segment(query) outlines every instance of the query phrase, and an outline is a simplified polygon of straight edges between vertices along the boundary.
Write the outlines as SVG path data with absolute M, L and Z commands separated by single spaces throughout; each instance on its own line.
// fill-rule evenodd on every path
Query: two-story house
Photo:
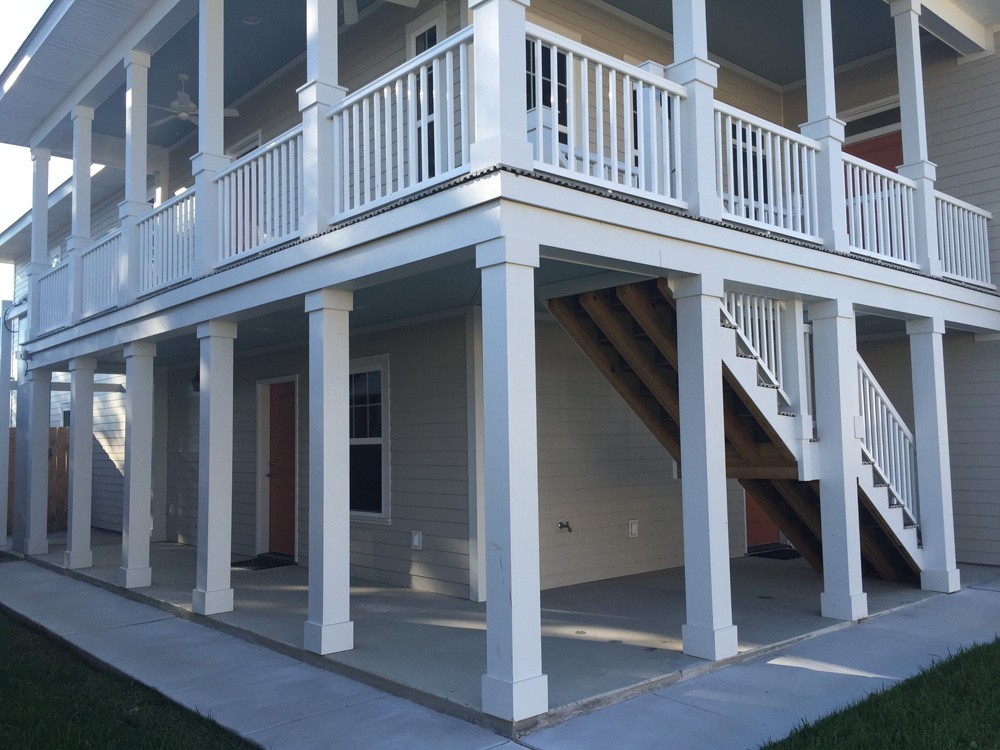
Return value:
M 960 589 L 958 562 L 1000 565 L 1000 396 L 996 383 L 1000 305 L 994 284 L 1000 233 L 989 212 L 1000 210 L 1000 4 L 987 0 L 812 0 L 752 3 L 722 0 L 56 0 L 0 76 L 0 141 L 30 147 L 35 179 L 32 212 L 0 236 L 0 260 L 16 264 L 16 299 L 5 304 L 1 369 L 16 362 L 16 382 L 0 381 L 0 405 L 17 390 L 12 543 L 27 556 L 46 554 L 47 454 L 54 384 L 69 381 L 70 472 L 66 568 L 92 566 L 92 526 L 121 531 L 120 587 L 143 590 L 158 578 L 151 542 L 193 547 L 192 609 L 207 616 L 234 610 L 231 560 L 271 552 L 308 568 L 308 609 L 300 644 L 318 655 L 352 650 L 351 577 L 486 602 L 482 712 L 513 723 L 546 713 L 550 704 L 542 657 L 541 590 L 684 566 L 683 652 L 712 661 L 734 656 L 740 646 L 732 615 L 730 559 L 746 552 L 746 516 L 764 517 L 822 575 L 821 614 L 848 622 L 868 615 L 863 573 L 941 593 Z M 124 429 L 120 484 L 95 484 L 94 420 L 113 420 L 115 408 L 95 412 L 95 393 L 120 403 Z M 53 154 L 73 158 L 72 182 L 47 195 L 47 162 Z

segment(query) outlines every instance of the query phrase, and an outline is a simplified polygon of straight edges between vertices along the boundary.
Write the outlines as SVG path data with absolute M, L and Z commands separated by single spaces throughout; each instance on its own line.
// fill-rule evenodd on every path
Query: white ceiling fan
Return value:
M 191 79 L 187 73 L 179 73 L 177 77 L 180 84 L 180 89 L 173 100 L 166 107 L 158 105 L 149 105 L 151 108 L 169 112 L 169 115 L 150 124 L 150 128 L 156 127 L 176 119 L 198 125 L 198 105 L 186 91 L 186 83 Z M 227 117 L 239 117 L 238 109 L 226 108 L 223 113 Z

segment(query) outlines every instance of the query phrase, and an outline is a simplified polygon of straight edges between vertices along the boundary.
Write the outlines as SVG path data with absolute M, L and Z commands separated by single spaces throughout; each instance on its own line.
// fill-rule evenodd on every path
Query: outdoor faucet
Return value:
M 572 533 L 572 529 L 569 521 L 562 521 L 558 523 L 558 527 L 560 530 L 564 529 L 571 533 Z

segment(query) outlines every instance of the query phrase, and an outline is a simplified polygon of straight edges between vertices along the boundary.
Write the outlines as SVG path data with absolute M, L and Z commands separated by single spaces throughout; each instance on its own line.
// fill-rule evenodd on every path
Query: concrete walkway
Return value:
M 458 750 L 528 747 L 540 750 L 626 748 L 637 750 L 644 748 L 756 748 L 763 740 L 785 736 L 800 720 L 816 718 L 906 677 L 964 645 L 992 640 L 1000 629 L 1000 577 L 976 584 L 952 596 L 937 596 L 853 626 L 845 627 L 584 715 L 512 742 L 495 734 L 287 656 L 23 561 L 0 564 L 0 605 L 184 705 L 268 748 L 454 748 Z

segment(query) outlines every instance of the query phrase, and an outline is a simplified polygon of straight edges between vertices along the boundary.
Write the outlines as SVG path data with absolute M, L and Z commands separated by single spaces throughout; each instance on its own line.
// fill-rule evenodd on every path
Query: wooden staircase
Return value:
M 551 313 L 683 470 L 680 434 L 676 308 L 666 279 L 657 279 L 545 301 Z M 819 481 L 800 481 L 795 415 L 779 399 L 779 385 L 760 373 L 760 363 L 725 314 L 720 309 L 720 335 L 732 336 L 733 347 L 726 346 L 722 366 L 727 476 L 738 480 L 802 555 L 817 571 L 822 569 Z M 879 485 L 876 471 L 869 483 L 863 471 L 858 488 L 863 564 L 868 572 L 890 581 L 917 581 L 920 568 L 912 551 L 919 547 L 915 529 L 907 527 L 886 488 Z

